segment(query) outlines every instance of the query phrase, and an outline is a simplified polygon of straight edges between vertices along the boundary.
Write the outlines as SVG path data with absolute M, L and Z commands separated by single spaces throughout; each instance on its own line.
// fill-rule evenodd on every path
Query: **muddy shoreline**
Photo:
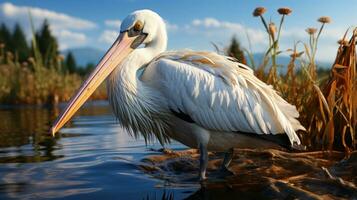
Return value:
M 357 152 L 353 152 L 348 158 L 345 158 L 343 153 L 334 151 L 329 152 L 319 151 L 299 153 L 290 153 L 273 149 L 258 150 L 242 149 L 235 149 L 234 154 L 234 158 L 229 167 L 229 172 L 223 172 L 219 171 L 223 156 L 222 154 L 215 154 L 211 153 L 209 156 L 208 175 L 208 180 L 202 183 L 199 190 L 187 199 L 229 199 L 233 198 L 246 199 L 255 199 L 259 198 L 270 199 L 357 199 Z M 198 182 L 197 175 L 199 163 L 198 159 L 199 155 L 197 150 L 187 150 L 174 152 L 170 150 L 164 150 L 161 154 L 145 158 L 140 166 L 143 171 L 157 178 L 167 180 L 168 184 L 177 185 L 194 184 Z

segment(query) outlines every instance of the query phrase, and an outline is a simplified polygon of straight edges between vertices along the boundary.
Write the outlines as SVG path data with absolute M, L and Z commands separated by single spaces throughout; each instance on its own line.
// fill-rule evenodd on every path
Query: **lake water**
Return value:
M 342 152 L 312 152 L 290 153 L 271 149 L 263 150 L 236 149 L 234 158 L 229 169 L 235 174 L 220 178 L 221 174 L 216 170 L 220 165 L 222 154 L 211 154 L 208 166 L 208 181 L 202 184 L 198 184 L 198 156 L 196 151 L 185 151 L 186 147 L 177 143 L 173 143 L 167 147 L 176 151 L 172 153 L 158 151 L 162 148 L 158 143 L 146 145 L 143 139 L 135 139 L 129 136 L 125 130 L 121 128 L 109 108 L 107 102 L 94 102 L 85 104 L 70 123 L 54 138 L 48 134 L 48 129 L 64 105 L 52 108 L 35 106 L 0 106 L 0 200 L 7 199 L 104 199 L 215 199 L 319 199 L 324 196 L 333 199 L 357 199 L 357 172 L 355 167 L 357 163 L 357 152 L 353 152 L 347 160 L 339 161 L 344 157 Z M 189 153 L 176 156 L 184 152 Z
M 70 125 L 62 129 L 59 135 L 53 138 L 47 134 L 48 129 L 62 107 L 49 108 L 36 106 L 10 107 L 4 106 L 0 107 L 0 199 L 41 199 L 45 198 L 60 199 L 161 199 L 164 194 L 173 195 L 175 199 L 187 198 L 198 190 L 201 186 L 194 184 L 174 186 L 144 173 L 139 167 L 142 159 L 151 155 L 160 154 L 156 150 L 162 147 L 158 144 L 146 145 L 143 139 L 135 139 L 129 136 L 125 130 L 121 128 L 112 114 L 106 102 L 87 103 L 77 114 Z M 168 147 L 176 150 L 185 149 L 182 145 L 174 143 Z

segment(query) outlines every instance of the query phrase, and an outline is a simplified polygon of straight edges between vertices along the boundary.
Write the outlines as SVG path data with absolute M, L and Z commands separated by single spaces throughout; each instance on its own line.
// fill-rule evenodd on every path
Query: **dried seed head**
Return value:
M 22 61 L 22 66 L 25 67 L 29 66 L 28 65 L 28 64 L 25 60 L 23 63 Z
M 331 22 L 331 18 L 327 16 L 323 16 L 319 18 L 318 21 L 319 22 L 324 23 L 322 24 L 326 23 L 330 23 Z
M 1 49 L 5 47 L 5 44 L 4 43 L 0 43 L 0 47 Z
M 317 29 L 315 28 L 310 27 L 305 30 L 309 35 L 312 35 L 316 33 L 317 31 Z
M 303 52 L 295 52 L 291 54 L 290 53 L 290 57 L 295 58 L 299 57 L 305 52 L 301 51 Z
M 63 61 L 65 59 L 64 56 L 60 54 L 60 55 L 57 56 L 57 60 L 59 61 Z
M 339 41 L 338 39 L 338 44 L 344 46 L 348 46 L 349 45 L 349 41 L 344 39 L 340 39 Z
M 266 11 L 266 8 L 262 7 L 259 7 L 255 8 L 255 9 L 253 13 L 253 16 L 256 17 L 263 15 Z
M 33 63 L 35 63 L 35 59 L 33 57 L 29 57 L 28 60 L 28 62 Z
M 291 9 L 287 7 L 282 7 L 284 8 L 280 8 L 277 10 L 279 14 L 284 15 L 288 15 L 293 11 Z
M 14 56 L 12 52 L 8 51 L 6 53 L 7 58 L 11 60 L 15 59 L 14 58 Z
M 277 29 L 274 23 L 272 22 L 270 23 L 269 24 L 269 33 L 271 34 L 272 38 L 275 38 L 275 34 L 277 31 Z

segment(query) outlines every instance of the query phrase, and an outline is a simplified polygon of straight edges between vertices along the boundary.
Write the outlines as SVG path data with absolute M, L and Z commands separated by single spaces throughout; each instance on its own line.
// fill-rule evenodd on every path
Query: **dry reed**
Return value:
M 333 149 L 344 150 L 347 154 L 356 148 L 357 101 L 356 100 L 357 94 L 356 89 L 357 85 L 356 66 L 356 51 L 355 51 L 357 32 L 357 27 L 353 32 L 350 40 L 346 40 L 347 32 L 339 42 L 340 45 L 338 49 L 335 61 L 331 69 L 330 76 L 326 79 L 322 79 L 317 73 L 317 68 L 315 58 L 319 39 L 323 31 L 325 25 L 331 22 L 331 18 L 324 16 L 316 20 L 321 23 L 319 29 L 311 27 L 306 29 L 310 39 L 306 43 L 301 41 L 295 43 L 290 55 L 290 61 L 286 68 L 286 74 L 278 73 L 277 68 L 279 65 L 276 61 L 277 56 L 282 52 L 279 48 L 279 38 L 285 16 L 291 13 L 291 9 L 281 8 L 278 11 L 281 17 L 277 33 L 266 23 L 263 15 L 266 10 L 260 7 L 259 8 L 265 11 L 253 16 L 259 16 L 268 35 L 269 41 L 269 46 L 267 51 L 260 66 L 255 72 L 258 77 L 267 83 L 272 84 L 275 89 L 278 90 L 285 99 L 296 106 L 300 114 L 299 120 L 307 129 L 307 133 L 299 133 L 303 139 L 303 143 L 310 149 Z M 303 47 L 302 51 L 298 51 L 299 45 Z

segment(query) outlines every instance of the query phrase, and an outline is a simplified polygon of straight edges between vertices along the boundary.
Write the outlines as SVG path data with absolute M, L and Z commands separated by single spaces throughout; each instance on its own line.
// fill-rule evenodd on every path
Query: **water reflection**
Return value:
M 47 132 L 51 123 L 59 112 L 60 108 L 52 108 L 32 106 L 20 107 L 0 107 L 0 199 L 42 199 L 46 198 L 63 199 L 181 199 L 280 199 L 284 197 L 299 198 L 311 193 L 329 195 L 334 198 L 356 199 L 357 195 L 355 185 L 355 170 L 357 153 L 352 154 L 350 159 L 342 163 L 329 168 L 336 176 L 351 182 L 352 186 L 341 185 L 340 179 L 332 180 L 323 174 L 320 166 L 328 167 L 341 158 L 341 153 L 335 152 L 337 157 L 323 157 L 324 152 L 314 152 L 306 155 L 259 151 L 241 151 L 231 164 L 238 175 L 226 181 L 212 179 L 201 187 L 197 182 L 197 173 L 198 165 L 197 156 L 190 161 L 184 156 L 180 159 L 173 159 L 161 164 L 153 162 L 156 168 L 168 173 L 156 173 L 144 172 L 143 166 L 150 170 L 150 166 L 142 158 L 165 157 L 163 153 L 156 150 L 162 147 L 158 144 L 151 144 L 147 147 L 143 139 L 135 139 L 129 136 L 125 130 L 120 127 L 111 113 L 106 102 L 97 102 L 85 105 L 75 117 L 70 125 L 62 129 L 60 134 L 53 139 Z M 217 155 L 216 159 L 211 159 L 209 166 L 214 167 L 222 156 Z M 177 150 L 181 150 L 186 148 L 176 143 L 168 147 Z M 295 191 L 295 196 L 291 196 L 291 191 Z M 213 178 L 215 170 L 210 172 Z M 285 182 L 291 177 L 291 182 Z M 308 190 L 305 194 L 300 192 Z M 283 182 L 277 179 L 283 178 Z
M 58 114 L 60 109 L 34 106 L 16 107 L 0 107 L 0 199 L 12 198 L 23 199 L 55 198 L 78 199 L 91 199 L 125 197 L 125 199 L 142 199 L 157 193 L 157 197 L 165 192 L 166 188 L 157 188 L 156 185 L 163 185 L 162 181 L 155 179 L 145 174 L 137 167 L 144 157 L 157 153 L 148 149 L 157 149 L 161 147 L 157 144 L 153 144 L 147 147 L 143 139 L 136 140 L 132 138 L 117 124 L 115 119 L 112 115 L 106 102 L 87 103 L 76 116 L 71 124 L 61 130 L 61 134 L 53 138 L 47 134 L 50 124 Z M 194 192 L 198 187 L 182 188 L 171 189 L 176 198 L 182 198 Z M 178 145 L 172 147 L 182 147 Z

